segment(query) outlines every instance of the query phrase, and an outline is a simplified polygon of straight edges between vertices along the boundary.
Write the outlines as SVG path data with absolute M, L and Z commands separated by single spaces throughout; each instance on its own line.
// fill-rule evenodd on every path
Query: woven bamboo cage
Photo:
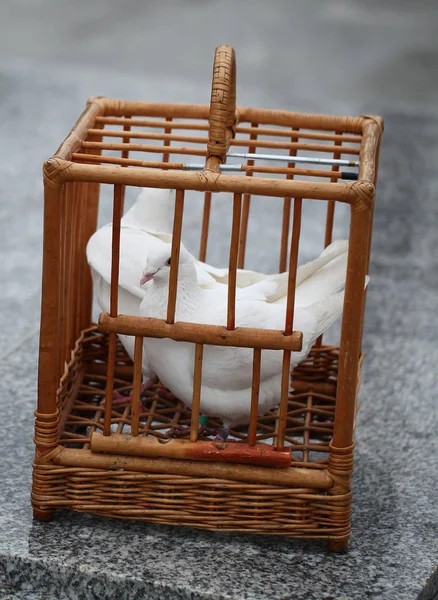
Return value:
M 216 49 L 210 106 L 138 102 L 93 97 L 56 154 L 44 164 L 44 237 L 38 395 L 35 428 L 36 454 L 33 473 L 32 501 L 35 519 L 50 520 L 57 509 L 209 529 L 327 539 L 331 551 L 345 550 L 349 540 L 355 418 L 361 366 L 361 342 L 366 291 L 363 283 L 368 270 L 379 146 L 383 127 L 381 118 L 371 116 L 349 117 L 325 116 L 236 106 L 234 50 L 227 45 Z M 174 322 L 179 260 L 172 260 L 167 320 L 158 320 L 118 314 L 119 239 L 126 185 L 176 189 L 172 257 L 179 256 L 185 191 L 196 191 L 205 204 L 200 232 L 200 260 L 206 257 L 212 194 L 225 191 L 234 195 L 229 267 L 228 319 L 225 327 Z M 325 346 L 320 338 L 305 361 L 293 370 L 290 390 L 290 356 L 301 347 L 301 333 L 293 330 L 294 293 L 303 201 L 323 200 L 328 204 L 324 245 L 331 243 L 335 205 L 343 202 L 350 206 L 350 230 L 345 298 L 339 346 Z M 268 196 L 283 202 L 283 218 L 280 230 L 280 271 L 289 270 L 288 299 L 284 332 L 234 328 L 236 268 L 243 267 L 251 196 Z M 221 444 L 198 436 L 203 344 L 253 348 L 254 353 L 253 392 L 250 424 L 232 431 L 232 441 Z M 140 404 L 142 340 L 144 335 L 196 343 L 193 404 L 191 412 L 157 381 Z M 110 314 L 101 313 L 98 326 L 92 322 L 92 282 L 85 254 L 86 244 L 96 227 L 101 184 L 113 185 L 113 234 Z M 257 418 L 257 392 L 261 350 L 268 348 L 284 352 L 280 407 Z M 286 165 L 260 168 L 249 158 L 236 175 L 227 173 L 225 162 L 232 146 L 250 153 L 288 150 Z M 299 151 L 332 159 L 333 167 L 301 168 Z M 133 389 L 133 401 L 122 407 L 111 406 L 114 389 Z M 190 439 L 166 439 L 166 430 L 179 423 L 191 426 Z M 135 335 L 135 357 L 132 363 L 116 334 Z M 359 161 L 358 180 L 340 170 L 337 160 Z M 187 172 L 181 156 L 204 158 L 206 163 L 194 172 Z M 162 153 L 160 162 L 132 159 L 132 152 Z

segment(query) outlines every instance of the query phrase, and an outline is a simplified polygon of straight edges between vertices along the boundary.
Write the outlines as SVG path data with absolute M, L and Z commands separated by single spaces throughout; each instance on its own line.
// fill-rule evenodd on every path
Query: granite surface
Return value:
M 275 18 L 257 2 L 259 17 L 250 14 L 251 32 L 239 42 L 234 24 L 221 17 L 222 3 L 170 2 L 182 6 L 187 29 L 179 64 L 165 67 L 171 61 L 166 51 L 156 59 L 158 66 L 144 66 L 134 48 L 152 49 L 167 17 L 171 33 L 177 31 L 175 19 L 151 1 L 147 25 L 134 10 L 134 0 L 105 13 L 103 2 L 79 3 L 82 11 L 72 13 L 69 32 L 61 26 L 56 35 L 39 19 L 53 9 L 50 2 L 4 1 L 0 10 L 9 9 L 10 29 L 0 18 L 0 137 L 8 159 L 0 161 L 0 332 L 0 402 L 2 421 L 0 444 L 0 600 L 116 599 L 361 600 L 433 600 L 437 593 L 438 533 L 438 444 L 436 312 L 438 285 L 437 253 L 438 239 L 438 116 L 432 112 L 438 89 L 437 79 L 431 75 L 436 63 L 436 33 L 425 2 L 423 20 L 408 2 L 398 3 L 396 11 L 373 2 L 373 17 L 357 2 L 326 2 L 314 15 L 305 2 L 297 2 L 294 27 L 316 75 L 314 81 L 295 54 L 291 71 L 300 76 L 300 86 L 289 87 L 284 78 L 285 61 L 278 31 L 286 32 L 279 12 Z M 223 25 L 241 57 L 238 95 L 241 104 L 349 114 L 381 111 L 387 123 L 382 151 L 364 342 L 365 356 L 356 439 L 352 541 L 348 555 L 329 554 L 324 543 L 232 534 L 213 534 L 192 529 L 121 521 L 64 512 L 47 524 L 32 521 L 29 496 L 33 447 L 33 412 L 35 408 L 40 286 L 42 209 L 41 164 L 55 149 L 80 112 L 88 95 L 196 102 L 208 101 L 211 48 L 225 38 L 216 32 L 210 41 L 211 23 L 199 36 L 209 60 L 201 53 L 199 70 L 186 56 L 195 56 L 192 21 L 194 14 Z M 264 233 L 254 224 L 250 267 L 271 268 L 266 248 L 270 244 L 272 209 L 261 205 L 255 208 Z M 111 29 L 111 13 L 127 36 L 128 23 L 132 33 L 131 47 L 116 53 L 107 42 L 117 29 Z M 303 260 L 321 237 L 322 211 L 316 208 L 312 225 L 305 232 Z M 104 25 L 93 45 L 81 15 L 89 4 L 88 15 Z M 337 87 L 325 72 L 321 50 L 338 56 L 332 71 Z M 41 37 L 32 54 L 26 32 L 32 27 Z M 346 212 L 337 215 L 336 236 L 346 233 Z M 189 245 L 194 242 L 194 216 L 184 224 Z M 55 57 L 48 52 L 63 35 L 66 43 Z M 24 6 L 28 12 L 22 28 L 12 32 Z M 258 71 L 270 74 L 267 85 L 258 85 Z M 106 64 L 97 40 L 107 49 L 112 62 Z M 60 6 L 58 2 L 52 18 L 63 24 Z M 421 43 L 417 43 L 415 24 L 423 23 Z M 319 53 L 305 40 L 306 25 Z M 359 30 L 378 31 L 365 42 Z M 401 65 L 416 64 L 416 72 L 405 69 L 403 82 Z M 142 25 L 153 37 L 141 40 Z M 351 51 L 348 61 L 340 49 Z M 104 207 L 100 219 L 105 222 L 107 211 Z M 73 53 L 75 40 L 83 41 Z M 271 67 L 277 54 L 280 64 Z

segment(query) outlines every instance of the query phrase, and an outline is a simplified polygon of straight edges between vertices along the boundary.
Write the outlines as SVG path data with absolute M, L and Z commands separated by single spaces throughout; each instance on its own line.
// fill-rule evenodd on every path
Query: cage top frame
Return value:
M 264 109 L 240 106 L 236 108 L 236 122 L 247 122 L 360 134 L 362 138 L 359 157 L 360 163 L 358 180 L 340 183 L 304 181 L 289 179 L 280 180 L 264 177 L 249 178 L 220 172 L 220 166 L 216 169 L 208 168 L 195 172 L 112 166 L 74 163 L 71 156 L 77 152 L 98 116 L 141 116 L 210 119 L 210 106 L 173 103 L 157 103 L 120 100 L 103 97 L 90 97 L 83 113 L 54 155 L 44 162 L 44 182 L 50 186 L 61 185 L 65 182 L 78 181 L 146 187 L 152 187 L 210 192 L 229 192 L 276 197 L 297 197 L 320 200 L 334 200 L 350 204 L 353 209 L 361 210 L 373 208 L 375 197 L 375 183 L 377 174 L 378 151 L 383 130 L 383 120 L 377 116 L 346 117 L 299 113 L 284 110 Z

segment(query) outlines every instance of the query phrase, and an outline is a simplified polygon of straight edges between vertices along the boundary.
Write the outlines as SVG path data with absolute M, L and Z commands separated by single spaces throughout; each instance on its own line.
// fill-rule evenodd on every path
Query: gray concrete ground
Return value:
M 332 0 L 298 1 L 180 1 L 98 0 L 94 1 L 2 0 L 0 7 L 0 236 L 2 293 L 0 299 L 0 404 L 4 422 L 0 468 L 0 563 L 6 578 L 0 580 L 0 598 L 129 598 L 264 598 L 409 600 L 415 598 L 437 565 L 437 506 L 436 313 L 437 281 L 436 260 L 438 120 L 438 4 L 434 2 Z M 322 546 L 252 537 L 216 536 L 200 532 L 90 518 L 82 515 L 63 515 L 48 525 L 32 523 L 29 498 L 40 286 L 42 207 L 41 164 L 57 147 L 91 94 L 160 101 L 208 102 L 213 48 L 224 41 L 236 48 L 238 67 L 238 104 L 342 114 L 382 113 L 387 123 L 382 155 L 365 335 L 366 358 L 357 434 L 352 547 L 348 556 L 327 556 Z M 421 599 L 430 600 L 437 585 L 428 585 Z

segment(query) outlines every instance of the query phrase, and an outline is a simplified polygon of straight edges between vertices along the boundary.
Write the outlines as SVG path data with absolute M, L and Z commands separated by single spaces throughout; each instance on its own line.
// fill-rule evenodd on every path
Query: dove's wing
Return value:
M 269 276 L 265 274 L 243 269 L 237 269 L 237 287 L 242 288 L 261 282 Z M 195 261 L 196 267 L 207 271 L 216 283 L 224 284 L 228 285 L 228 268 L 218 268 L 208 264 L 199 261 Z
M 342 289 L 345 281 L 348 252 L 348 240 L 336 240 L 325 249 L 318 258 L 297 267 L 296 284 L 295 306 L 303 307 L 314 303 L 318 298 L 327 296 Z M 250 298 L 256 291 L 268 302 L 272 303 L 285 304 L 287 298 L 288 272 L 269 275 L 245 270 L 237 270 L 237 287 L 241 290 L 248 288 L 247 292 L 240 296 Z M 214 268 L 199 262 L 218 283 L 228 284 L 228 270 Z
M 125 214 L 121 220 L 121 226 L 124 226 L 154 234 L 169 234 L 170 230 L 169 223 L 173 205 L 173 191 L 168 189 L 150 188 L 143 188 L 134 204 Z
M 337 240 L 328 246 L 317 258 L 298 267 L 296 277 L 295 307 L 304 307 L 312 304 L 320 298 L 327 296 L 341 290 L 345 284 L 347 259 L 348 255 L 348 240 Z M 262 283 L 270 283 L 274 291 L 267 296 L 267 301 L 272 303 L 285 304 L 287 299 L 288 273 L 279 274 L 266 276 Z
M 299 267 L 297 271 L 297 287 L 295 301 L 295 306 L 307 306 L 320 299 L 336 293 L 344 288 L 346 279 L 346 274 L 348 254 L 348 240 L 336 240 L 325 249 L 318 258 Z

